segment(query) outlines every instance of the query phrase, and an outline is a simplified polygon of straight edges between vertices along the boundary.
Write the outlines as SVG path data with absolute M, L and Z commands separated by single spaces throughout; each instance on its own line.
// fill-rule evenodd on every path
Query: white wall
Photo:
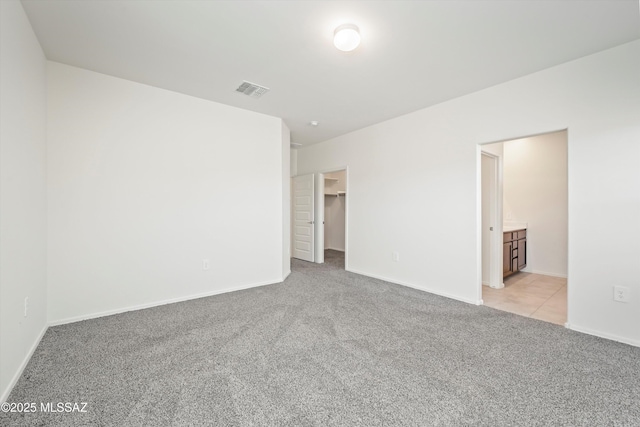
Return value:
M 45 182 L 46 166 L 46 104 L 46 60 L 19 1 L 2 1 L 0 3 L 0 121 L 0 377 L 0 401 L 4 402 L 46 327 L 46 186 Z M 24 299 L 29 297 L 27 317 L 24 313 Z
M 297 175 L 297 155 L 298 151 L 297 149 L 294 149 L 290 150 L 290 177 L 293 177 Z
M 324 245 L 325 249 L 332 249 L 341 251 L 345 251 L 345 226 L 346 204 L 346 199 L 343 194 L 338 197 L 334 196 L 324 196 L 325 207 L 324 224 Z M 335 194 L 346 191 L 346 175 L 345 171 L 338 171 L 324 174 L 325 180 L 325 194 Z M 326 179 L 331 178 L 338 179 L 335 181 Z
M 527 267 L 524 271 L 563 277 L 567 277 L 567 131 L 562 131 L 503 143 L 504 153 L 504 216 L 514 222 L 524 222 L 528 223 L 527 238 Z
M 293 181 L 292 177 L 296 176 L 297 172 L 297 149 L 290 149 L 290 177 L 288 178 L 289 184 L 289 190 L 290 198 L 293 191 Z M 290 241 L 289 245 L 290 251 L 290 257 L 291 255 L 291 250 L 293 247 L 293 229 L 294 225 L 293 218 L 293 205 L 290 200 L 289 217 L 290 221 L 289 228 Z
M 56 63 L 48 62 L 48 264 L 49 320 L 56 323 L 257 285 L 281 281 L 283 277 L 284 228 L 283 221 L 286 192 L 283 186 L 284 171 L 289 169 L 283 150 L 286 130 L 279 119 Z M 211 270 L 203 271 L 203 259 L 211 259 Z
M 640 345 L 640 265 L 637 261 L 640 255 L 640 155 L 640 41 L 636 41 L 403 116 L 318 144 L 298 150 L 298 172 L 302 174 L 331 168 L 337 165 L 349 165 L 350 194 L 349 269 L 473 303 L 481 299 L 479 241 L 479 166 L 477 144 L 502 141 L 568 128 L 569 208 L 568 319 L 571 328 Z M 613 301 L 613 285 L 629 286 L 632 301 L 626 304 Z M 399 251 L 400 262 L 392 262 L 392 251 Z
M 291 245 L 292 241 L 291 228 L 291 184 L 290 180 L 291 166 L 290 131 L 286 124 L 282 121 L 281 139 L 282 139 L 281 145 L 282 161 L 281 165 L 282 211 L 282 279 L 286 278 L 291 272 Z

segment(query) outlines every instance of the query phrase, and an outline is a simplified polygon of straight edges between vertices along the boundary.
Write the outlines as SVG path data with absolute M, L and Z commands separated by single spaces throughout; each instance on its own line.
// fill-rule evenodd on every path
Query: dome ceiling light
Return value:
M 353 24 L 344 24 L 337 27 L 334 32 L 334 44 L 337 49 L 347 52 L 356 49 L 360 43 L 361 39 L 358 27 Z

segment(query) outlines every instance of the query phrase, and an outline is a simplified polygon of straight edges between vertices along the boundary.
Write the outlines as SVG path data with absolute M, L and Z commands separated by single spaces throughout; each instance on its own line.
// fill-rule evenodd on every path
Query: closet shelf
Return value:
M 325 181 L 330 181 L 337 182 L 340 180 L 337 178 L 325 177 L 325 179 L 324 177 Z
M 336 193 L 326 193 L 323 195 L 328 196 L 333 196 L 335 197 L 347 195 L 345 191 L 339 191 Z

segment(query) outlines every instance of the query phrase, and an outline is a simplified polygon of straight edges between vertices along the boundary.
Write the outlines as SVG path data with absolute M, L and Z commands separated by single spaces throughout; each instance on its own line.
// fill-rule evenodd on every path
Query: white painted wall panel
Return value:
M 282 123 L 279 119 L 56 63 L 50 61 L 48 69 L 48 241 L 49 319 L 54 322 L 65 321 L 282 280 L 284 198 L 283 177 L 289 165 L 283 150 L 284 140 Z M 203 259 L 211 259 L 211 270 L 203 271 Z
M 37 344 L 46 326 L 46 181 L 46 59 L 19 1 L 4 1 L 0 2 L 0 173 L 0 402 L 4 402 L 14 382 L 26 364 L 31 351 Z M 24 299 L 29 298 L 27 316 L 24 311 Z

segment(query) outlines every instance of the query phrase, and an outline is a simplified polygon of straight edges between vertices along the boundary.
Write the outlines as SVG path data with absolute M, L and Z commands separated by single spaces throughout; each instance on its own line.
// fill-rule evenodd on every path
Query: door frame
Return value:
M 324 175 L 328 173 L 345 171 L 345 185 L 346 197 L 350 194 L 349 181 L 349 166 L 343 166 L 326 169 L 316 172 L 317 177 L 316 182 L 315 219 L 316 217 L 315 238 L 315 263 L 324 263 L 324 223 L 325 219 L 324 215 L 325 209 L 324 186 Z M 349 269 L 349 209 L 350 202 L 346 202 L 345 207 L 345 271 Z
M 489 287 L 496 289 L 500 289 L 504 287 L 502 274 L 503 264 L 503 243 L 500 237 L 503 233 L 503 165 L 502 156 L 480 149 L 480 169 L 481 167 L 482 156 L 492 159 L 492 164 L 493 184 L 490 189 L 492 201 L 490 222 L 494 224 L 493 231 L 490 235 L 490 239 L 489 250 L 490 254 L 489 275 Z M 480 243 L 482 246 L 482 237 L 488 230 L 482 230 L 482 218 L 479 225 L 481 229 L 480 234 L 481 238 Z M 479 201 L 482 203 L 482 196 Z M 482 178 L 480 183 L 482 188 Z M 482 275 L 481 277 L 481 287 L 482 285 Z
M 571 146 L 571 136 L 569 126 L 559 128 L 532 134 L 487 142 L 482 142 L 476 143 L 476 222 L 477 243 L 476 248 L 477 258 L 477 304 L 482 305 L 482 237 L 482 208 L 481 204 L 482 200 L 481 192 L 482 186 L 481 179 L 482 175 L 481 170 L 481 156 L 483 153 L 483 146 L 498 143 L 505 143 L 511 141 L 564 131 L 566 131 L 567 147 L 567 170 L 568 198 L 570 198 L 570 190 L 572 185 L 569 173 L 570 167 L 568 160 L 570 158 Z M 497 213 L 499 221 L 498 223 L 499 231 L 498 236 L 503 235 L 503 183 L 504 160 L 502 156 L 498 156 L 498 178 L 497 182 L 498 188 L 497 199 L 499 208 Z M 567 247 L 567 295 L 566 320 L 564 327 L 571 329 L 571 293 L 572 285 L 570 279 L 571 268 L 570 259 L 571 244 L 569 240 Z M 567 231 L 569 235 L 571 212 L 570 203 L 567 204 Z M 499 263 L 499 274 L 502 275 L 502 253 L 500 253 L 496 265 Z M 498 239 L 500 244 L 500 252 L 502 248 L 502 239 Z

